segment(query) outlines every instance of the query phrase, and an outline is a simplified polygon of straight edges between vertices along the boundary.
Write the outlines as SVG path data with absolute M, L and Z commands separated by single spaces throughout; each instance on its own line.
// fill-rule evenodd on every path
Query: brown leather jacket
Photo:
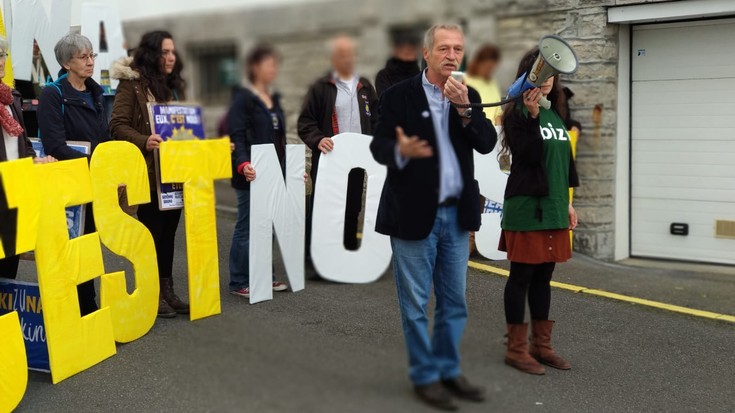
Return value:
M 110 76 L 120 81 L 117 89 L 110 122 L 110 132 L 113 140 L 124 140 L 135 144 L 141 151 L 145 158 L 148 170 L 151 191 L 155 191 L 156 185 L 154 156 L 153 151 L 146 150 L 146 143 L 148 138 L 152 133 L 149 114 L 147 106 L 148 101 L 147 94 L 140 83 L 140 74 L 131 68 L 132 58 L 122 58 L 112 64 Z

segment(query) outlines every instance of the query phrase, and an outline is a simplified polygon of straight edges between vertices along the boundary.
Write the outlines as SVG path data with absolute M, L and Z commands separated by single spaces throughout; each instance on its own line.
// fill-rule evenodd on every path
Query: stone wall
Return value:
M 605 260 L 613 259 L 614 235 L 613 231 L 615 180 L 615 159 L 617 75 L 617 26 L 607 24 L 606 8 L 610 6 L 645 2 L 630 0 L 473 0 L 448 2 L 441 0 L 377 0 L 373 1 L 334 0 L 299 3 L 294 5 L 253 9 L 233 10 L 144 21 L 127 22 L 125 26 L 126 38 L 133 45 L 144 31 L 163 27 L 173 33 L 186 59 L 187 50 L 200 45 L 235 42 L 242 57 L 255 42 L 265 41 L 276 45 L 283 57 L 278 85 L 288 117 L 289 142 L 299 142 L 294 128 L 302 99 L 309 84 L 328 70 L 326 40 L 339 32 L 354 35 L 359 44 L 360 72 L 371 79 L 382 66 L 388 55 L 388 30 L 396 25 L 417 24 L 428 26 L 436 22 L 464 21 L 467 28 L 468 51 L 489 40 L 500 45 L 506 57 L 497 78 L 503 85 L 512 81 L 520 56 L 533 46 L 543 34 L 559 33 L 573 45 L 580 60 L 578 73 L 562 80 L 576 93 L 571 103 L 573 117 L 582 123 L 583 129 L 578 148 L 578 167 L 583 186 L 575 193 L 575 204 L 580 216 L 580 227 L 575 233 L 575 250 Z M 214 130 L 216 122 L 226 109 L 226 104 L 207 106 L 205 113 L 210 132 Z M 187 61 L 190 71 L 186 73 L 192 78 L 197 66 Z

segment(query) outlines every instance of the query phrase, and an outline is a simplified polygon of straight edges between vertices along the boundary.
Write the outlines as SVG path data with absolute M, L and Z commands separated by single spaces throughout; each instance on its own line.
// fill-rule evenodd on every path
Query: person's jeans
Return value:
M 230 274 L 229 290 L 234 291 L 245 288 L 249 288 L 249 255 L 250 233 L 250 190 L 245 190 L 235 189 L 237 200 L 237 217 L 230 250 L 229 262 Z M 275 281 L 275 275 L 272 280 Z
M 457 215 L 457 207 L 439 207 L 432 232 L 424 240 L 412 241 L 391 237 L 393 256 L 393 270 L 396 283 L 403 327 L 409 359 L 409 373 L 411 381 L 416 385 L 425 385 L 441 379 L 451 379 L 460 375 L 460 343 L 467 320 L 466 289 L 469 232 L 460 228 Z M 426 308 L 428 304 L 432 283 L 436 299 L 435 319 L 433 335 L 430 339 Z
M 249 288 L 249 269 L 250 213 L 250 190 L 235 189 L 237 200 L 237 219 L 233 233 L 233 237 L 231 245 L 229 260 L 230 275 L 229 290 L 234 291 L 244 288 Z

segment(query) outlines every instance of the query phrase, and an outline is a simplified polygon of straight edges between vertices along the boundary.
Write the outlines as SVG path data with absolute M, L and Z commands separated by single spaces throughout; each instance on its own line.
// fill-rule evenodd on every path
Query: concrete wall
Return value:
M 575 250 L 605 260 L 612 260 L 614 243 L 615 144 L 616 129 L 617 26 L 607 24 L 606 8 L 610 6 L 645 2 L 630 0 L 472 0 L 450 2 L 442 0 L 378 0 L 372 1 L 332 0 L 248 10 L 207 13 L 125 23 L 126 38 L 133 46 L 144 31 L 164 27 L 175 35 L 177 46 L 185 54 L 195 46 L 235 42 L 242 57 L 254 42 L 265 41 L 277 45 L 283 57 L 278 89 L 282 92 L 288 117 L 289 141 L 298 142 L 295 128 L 299 107 L 309 84 L 328 69 L 325 40 L 338 32 L 355 35 L 360 48 L 360 72 L 371 79 L 382 66 L 388 54 L 388 29 L 395 25 L 465 20 L 467 25 L 467 42 L 470 51 L 482 42 L 491 41 L 501 45 L 505 58 L 498 79 L 505 85 L 512 80 L 520 56 L 534 46 L 542 34 L 559 33 L 574 46 L 581 63 L 578 73 L 563 80 L 577 94 L 571 101 L 573 117 L 581 122 L 584 129 L 578 145 L 578 168 L 583 184 L 575 195 L 575 204 L 580 215 L 580 227 L 575 233 Z M 225 104 L 206 107 L 207 122 L 211 131 L 226 108 Z M 196 79 L 196 65 L 187 60 L 189 79 Z M 191 84 L 190 96 L 197 97 Z

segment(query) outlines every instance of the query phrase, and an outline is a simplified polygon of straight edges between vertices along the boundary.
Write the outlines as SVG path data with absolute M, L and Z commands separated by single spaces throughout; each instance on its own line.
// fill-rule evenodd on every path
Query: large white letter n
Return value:
M 250 249 L 249 253 L 250 291 L 250 304 L 272 299 L 272 264 L 273 228 L 276 234 L 291 289 L 295 292 L 304 289 L 305 211 L 305 184 L 304 180 L 305 162 L 305 145 L 286 145 L 286 172 L 285 183 L 274 145 L 270 144 L 252 146 L 251 161 L 257 175 L 250 187 Z

